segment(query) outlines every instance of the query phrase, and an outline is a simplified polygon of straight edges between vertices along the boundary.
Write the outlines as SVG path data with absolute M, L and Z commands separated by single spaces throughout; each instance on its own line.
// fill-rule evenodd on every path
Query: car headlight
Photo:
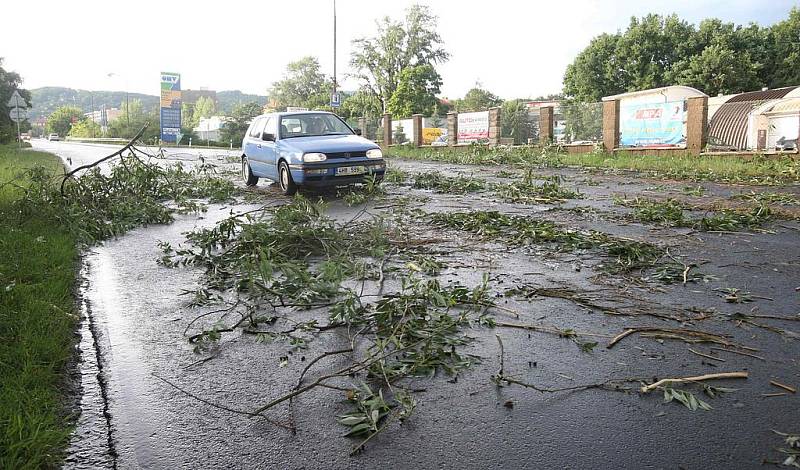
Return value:
M 323 153 L 307 153 L 303 155 L 303 161 L 306 162 L 321 162 L 326 160 L 327 156 Z
M 378 159 L 383 158 L 382 151 L 379 149 L 371 149 L 366 152 L 366 156 L 369 158 L 374 159 Z

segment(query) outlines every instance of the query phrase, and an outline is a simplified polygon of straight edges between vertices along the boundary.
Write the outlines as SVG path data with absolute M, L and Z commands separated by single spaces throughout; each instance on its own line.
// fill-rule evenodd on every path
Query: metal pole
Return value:
M 15 105 L 16 113 L 16 120 L 18 135 L 18 143 L 19 149 L 22 149 L 20 126 L 19 99 L 15 97 L 15 101 L 16 107 Z
M 337 91 L 337 32 L 336 9 L 336 0 L 334 0 L 333 3 L 333 93 L 335 94 Z
M 93 126 L 92 124 L 91 128 L 91 132 L 92 138 L 95 138 L 94 129 L 95 120 L 94 111 L 93 92 L 90 92 L 91 104 L 91 113 Z

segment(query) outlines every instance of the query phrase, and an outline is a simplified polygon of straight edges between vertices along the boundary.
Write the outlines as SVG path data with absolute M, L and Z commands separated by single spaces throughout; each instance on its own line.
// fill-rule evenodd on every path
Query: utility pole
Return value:
M 94 109 L 93 93 L 94 92 L 90 91 L 91 105 L 91 113 L 92 119 L 91 134 L 93 139 L 95 137 L 94 130 L 94 124 L 96 124 L 95 120 Z
M 336 0 L 333 0 L 333 94 L 337 93 L 337 32 L 336 9 Z

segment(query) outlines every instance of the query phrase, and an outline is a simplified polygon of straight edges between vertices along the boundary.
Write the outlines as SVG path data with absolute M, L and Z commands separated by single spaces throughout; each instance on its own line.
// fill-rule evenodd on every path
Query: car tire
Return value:
M 290 196 L 294 195 L 297 191 L 298 187 L 294 182 L 289 169 L 288 165 L 285 161 L 281 161 L 279 165 L 278 172 L 278 183 L 280 188 L 284 195 Z
M 256 186 L 260 178 L 253 174 L 246 156 L 242 156 L 242 178 L 247 187 L 251 187 Z

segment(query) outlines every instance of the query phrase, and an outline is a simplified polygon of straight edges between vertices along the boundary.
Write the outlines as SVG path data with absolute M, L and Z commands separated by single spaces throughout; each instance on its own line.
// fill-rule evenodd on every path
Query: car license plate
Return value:
M 336 176 L 341 176 L 358 175 L 366 173 L 366 166 L 351 166 L 349 167 L 342 167 L 336 168 Z

